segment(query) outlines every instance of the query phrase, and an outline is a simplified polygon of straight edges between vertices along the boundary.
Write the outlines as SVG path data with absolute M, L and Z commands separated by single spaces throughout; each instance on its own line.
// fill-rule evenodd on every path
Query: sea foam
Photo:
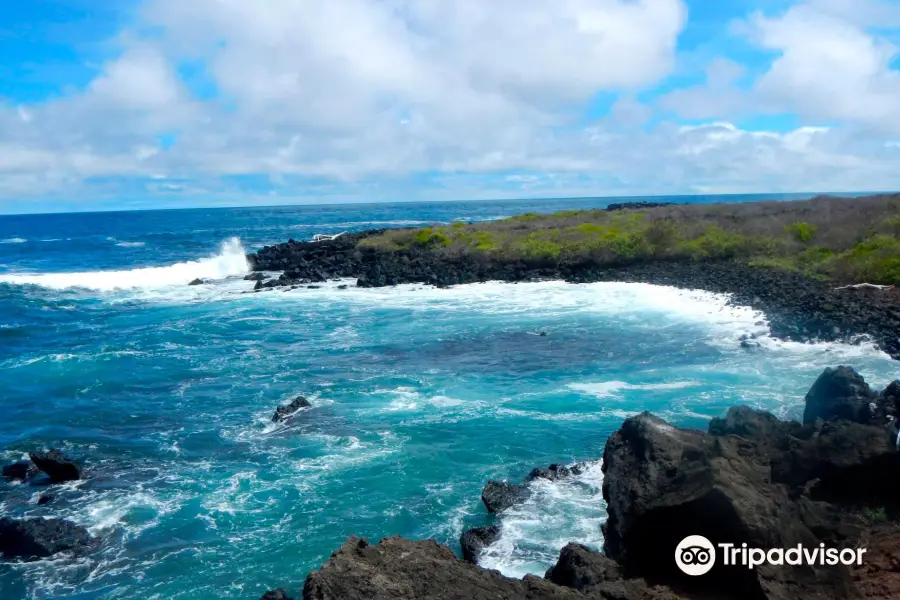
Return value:
M 155 289 L 186 284 L 195 279 L 218 279 L 246 274 L 249 269 L 244 248 L 238 238 L 232 238 L 222 243 L 219 253 L 206 259 L 183 262 L 161 267 L 151 267 L 117 271 L 97 271 L 33 274 L 0 274 L 0 283 L 8 283 L 18 285 L 35 285 L 52 289 L 80 288 L 101 291 L 110 291 L 120 289 Z

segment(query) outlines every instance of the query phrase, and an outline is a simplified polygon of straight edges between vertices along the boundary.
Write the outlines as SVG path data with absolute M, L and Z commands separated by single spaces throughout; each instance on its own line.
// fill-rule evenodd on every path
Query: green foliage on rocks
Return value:
M 866 198 L 817 198 L 805 201 L 706 205 L 681 205 L 613 211 L 595 210 L 562 210 L 552 214 L 529 213 L 497 221 L 473 223 L 456 222 L 447 226 L 392 230 L 360 241 L 360 246 L 382 251 L 436 251 L 450 257 L 466 255 L 487 260 L 556 265 L 620 266 L 646 261 L 741 261 L 760 266 L 790 270 L 841 281 L 900 284 L 900 196 L 875 196 Z

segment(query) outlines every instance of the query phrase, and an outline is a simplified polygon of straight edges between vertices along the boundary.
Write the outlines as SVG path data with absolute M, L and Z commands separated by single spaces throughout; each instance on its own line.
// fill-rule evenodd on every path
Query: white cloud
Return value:
M 661 104 L 688 117 L 728 119 L 746 110 L 797 110 L 811 122 L 841 120 L 851 126 L 820 129 L 805 127 L 786 133 L 744 131 L 726 121 L 693 129 L 653 121 L 654 107 L 636 100 L 671 73 L 687 12 L 682 0 L 332 0 L 191 0 L 146 0 L 134 29 L 120 33 L 121 55 L 101 66 L 95 79 L 79 91 L 45 103 L 0 108 L 0 196 L 43 195 L 55 192 L 116 193 L 115 184 L 90 182 L 91 178 L 134 177 L 146 180 L 149 192 L 233 193 L 224 175 L 265 175 L 279 194 L 289 198 L 300 177 L 324 177 L 342 189 L 373 193 L 396 188 L 410 172 L 444 172 L 445 195 L 510 194 L 472 183 L 465 174 L 527 171 L 536 173 L 505 178 L 506 184 L 559 193 L 653 193 L 696 190 L 798 190 L 812 186 L 839 189 L 900 183 L 888 165 L 897 152 L 857 126 L 881 126 L 896 119 L 895 73 L 887 67 L 894 48 L 866 31 L 873 19 L 890 20 L 890 8 L 870 1 L 853 10 L 849 0 L 812 0 L 776 17 L 754 16 L 744 23 L 747 36 L 779 56 L 750 97 L 733 85 L 747 75 L 743 66 L 722 58 L 708 66 L 706 87 L 675 92 Z M 215 87 L 214 98 L 195 98 L 177 68 L 185 61 L 206 67 L 205 85 Z M 618 95 L 608 117 L 585 126 L 584 110 L 603 91 Z M 159 136 L 178 133 L 174 147 L 162 147 Z
M 881 131 L 900 132 L 900 72 L 891 66 L 900 49 L 882 34 L 885 27 L 900 25 L 900 5 L 883 3 L 872 0 L 806 0 L 775 16 L 758 12 L 735 24 L 734 31 L 767 52 L 775 52 L 775 58 L 747 90 L 734 84 L 742 73 L 741 67 L 725 59 L 716 59 L 708 67 L 706 85 L 673 91 L 660 100 L 660 106 L 687 118 L 731 118 L 756 114 L 789 113 L 813 123 L 839 123 L 872 129 L 875 134 Z
M 889 68 L 899 49 L 889 41 L 868 32 L 858 17 L 851 19 L 843 11 L 848 3 L 837 0 L 797 5 L 780 17 L 773 18 L 757 15 L 750 20 L 754 37 L 762 47 L 780 53 L 769 70 L 757 83 L 757 93 L 778 109 L 796 112 L 809 119 L 847 121 L 900 132 L 900 72 Z M 869 5 L 862 1 L 858 6 L 864 9 Z

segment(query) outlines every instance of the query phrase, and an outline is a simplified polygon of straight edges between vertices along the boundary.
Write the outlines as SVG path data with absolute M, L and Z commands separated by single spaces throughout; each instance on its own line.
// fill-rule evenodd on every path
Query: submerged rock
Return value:
M 48 557 L 63 551 L 84 551 L 90 549 L 96 541 L 88 534 L 86 529 L 69 521 L 61 519 L 33 519 L 21 520 L 2 518 L 0 522 L 0 553 L 7 559 L 16 558 L 31 560 Z
M 47 494 L 43 494 L 38 498 L 37 503 L 39 505 L 45 505 L 53 501 L 54 500 L 54 496 Z
M 197 278 L 193 280 L 187 285 L 193 286 L 202 285 L 206 283 L 203 279 Z
M 477 565 L 477 558 L 479 554 L 483 549 L 492 544 L 500 537 L 501 531 L 499 525 L 492 525 L 487 527 L 478 527 L 465 531 L 460 538 L 460 543 L 464 560 Z
M 30 458 L 37 468 L 47 474 L 50 478 L 52 482 L 57 483 L 80 479 L 81 475 L 80 470 L 74 462 L 59 451 L 54 449 L 47 452 L 38 452 L 30 453 Z
M 517 504 L 526 500 L 530 495 L 530 491 L 527 486 L 512 484 L 505 482 L 489 481 L 483 489 L 481 498 L 489 513 L 499 513 Z
M 266 274 L 259 272 L 253 272 L 246 275 L 243 279 L 247 281 L 261 281 L 266 279 Z
M 13 480 L 21 480 L 23 481 L 28 478 L 31 468 L 30 462 L 22 461 L 14 464 L 7 465 L 2 468 L 2 475 L 8 479 Z
M 272 418 L 272 422 L 279 422 L 284 420 L 301 409 L 311 407 L 311 405 L 306 398 L 302 396 L 299 396 L 286 406 L 281 406 L 277 408 Z

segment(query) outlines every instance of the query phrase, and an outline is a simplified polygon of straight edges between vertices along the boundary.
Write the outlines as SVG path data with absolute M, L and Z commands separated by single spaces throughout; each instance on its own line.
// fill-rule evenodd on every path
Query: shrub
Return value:
M 432 227 L 427 227 L 418 231 L 413 238 L 413 243 L 418 246 L 430 248 L 445 246 L 449 246 L 452 242 L 452 240 L 440 230 L 435 231 Z
M 900 239 L 887 235 L 877 235 L 865 240 L 852 249 L 842 254 L 837 260 L 836 273 L 850 279 L 875 283 L 900 284 Z
M 678 229 L 673 222 L 662 220 L 658 220 L 651 223 L 647 228 L 645 232 L 645 236 L 648 244 L 652 247 L 654 253 L 660 254 L 667 250 L 672 249 L 678 242 L 681 236 Z
M 456 229 L 460 229 L 464 227 L 465 227 L 465 223 L 461 222 L 455 222 L 452 224 L 452 228 Z
M 785 232 L 789 234 L 798 241 L 806 243 L 812 240 L 818 228 L 817 227 L 806 222 L 798 221 L 785 227 Z
M 900 235 L 900 215 L 894 215 L 884 219 L 883 224 L 888 231 L 894 235 Z
M 737 257 L 745 251 L 746 243 L 746 238 L 739 234 L 727 231 L 717 226 L 709 226 L 700 237 L 681 243 L 680 249 L 685 252 L 694 260 L 713 259 L 724 259 Z
M 546 239 L 537 233 L 532 233 L 518 243 L 518 248 L 526 257 L 534 259 L 558 259 L 562 251 L 562 245 L 554 241 Z

